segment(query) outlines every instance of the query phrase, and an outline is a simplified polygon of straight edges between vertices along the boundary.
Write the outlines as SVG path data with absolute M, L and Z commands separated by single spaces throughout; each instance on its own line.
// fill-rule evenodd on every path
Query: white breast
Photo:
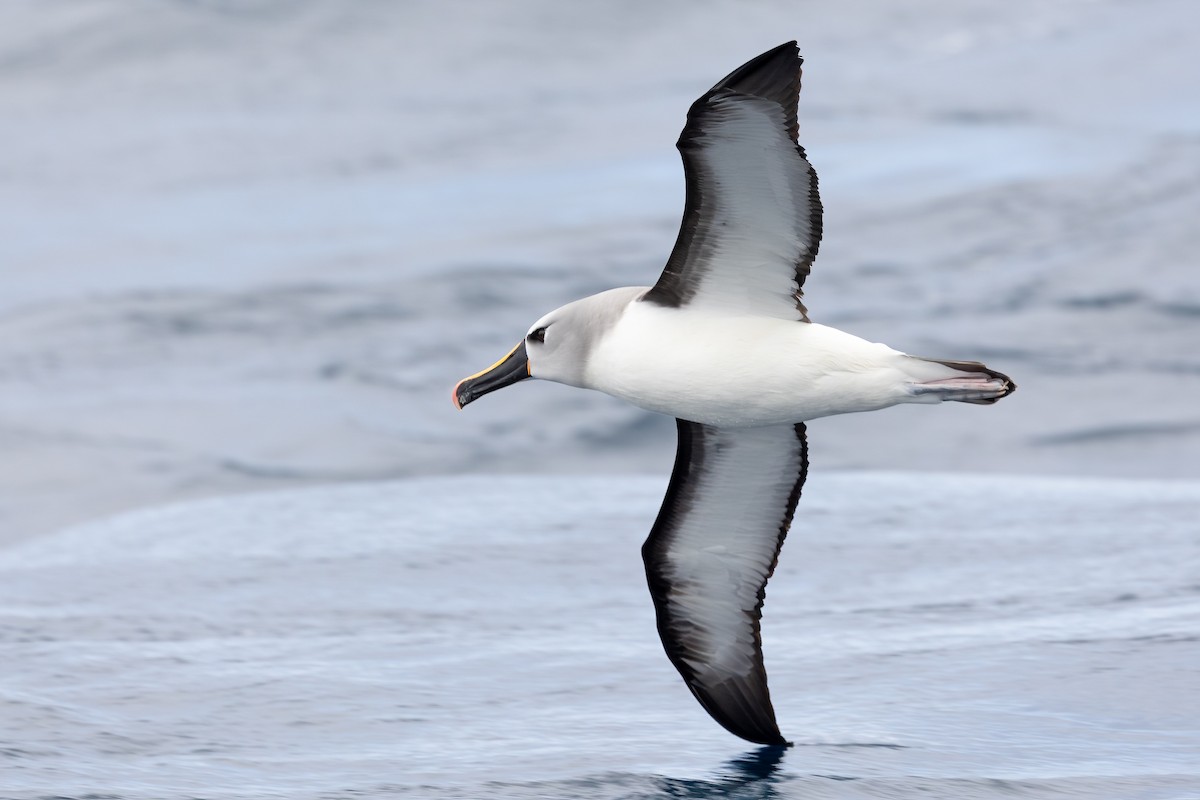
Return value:
M 884 345 L 872 343 L 827 326 L 758 316 L 739 316 L 709 312 L 693 308 L 674 309 L 635 301 L 591 351 L 585 376 L 589 387 L 614 395 L 646 409 L 709 425 L 748 426 L 794 423 L 830 415 L 883 408 L 910 398 L 905 386 L 910 379 L 902 370 L 904 355 Z

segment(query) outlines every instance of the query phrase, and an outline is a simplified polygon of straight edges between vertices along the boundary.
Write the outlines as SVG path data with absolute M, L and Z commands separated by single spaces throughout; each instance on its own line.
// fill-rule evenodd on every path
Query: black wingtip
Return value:
M 765 671 L 761 671 L 749 680 L 734 679 L 707 685 L 698 680 L 688 665 L 681 659 L 677 660 L 668 647 L 668 655 L 683 675 L 689 688 L 701 705 L 718 724 L 734 735 L 753 743 L 768 746 L 784 747 L 790 744 L 780 733 L 767 687 Z
M 781 74 L 785 76 L 798 72 L 803 60 L 796 40 L 790 40 L 749 60 L 717 82 L 700 100 L 706 99 L 716 92 L 723 90 L 727 90 L 748 94 L 759 94 L 764 87 L 769 89 L 779 84 Z
M 787 129 L 794 143 L 798 140 L 797 103 L 801 85 L 803 59 L 796 41 L 791 40 L 753 58 L 727 75 L 694 103 L 689 111 L 689 120 L 694 115 L 700 113 L 715 95 L 726 92 L 759 97 L 778 104 L 784 110 Z M 681 138 L 680 147 L 685 143 L 685 138 Z
M 793 743 L 785 739 L 781 735 L 777 738 L 752 738 L 738 734 L 742 738 L 768 748 L 775 748 L 784 749 L 792 747 Z
M 794 746 L 792 742 L 784 738 L 778 733 L 772 735 L 759 732 L 750 732 L 728 724 L 714 716 L 715 720 L 730 733 L 752 743 L 757 744 L 769 749 L 786 749 Z
M 794 746 L 793 742 L 787 740 L 780 735 L 778 739 L 774 741 L 760 743 L 767 749 L 772 749 L 785 750 Z

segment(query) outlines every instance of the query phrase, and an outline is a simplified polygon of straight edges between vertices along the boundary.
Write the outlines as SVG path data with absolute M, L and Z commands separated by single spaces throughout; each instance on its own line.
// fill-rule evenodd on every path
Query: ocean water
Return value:
M 1182 0 L 911 0 L 608 3 L 267 0 L 97 0 L 87 3 L 0 3 L 0 720 L 0 798 L 467 797 L 1197 797 L 1200 397 L 1200 103 L 1195 103 L 1200 5 Z M 704 715 L 661 653 L 637 553 L 671 470 L 674 424 L 597 394 L 529 381 L 456 413 L 449 387 L 499 356 L 543 312 L 590 292 L 653 281 L 677 234 L 684 182 L 674 143 L 691 100 L 745 59 L 794 37 L 806 57 L 800 135 L 820 175 L 827 233 L 805 293 L 812 318 L 919 355 L 983 360 L 1013 376 L 1021 390 L 995 407 L 900 408 L 813 423 L 811 484 L 768 596 L 765 636 L 771 684 L 789 751 L 760 751 L 730 737 Z
M 0 552 L 0 785 L 3 798 L 312 798 L 1009 797 L 1198 798 L 1200 789 L 1200 558 L 1196 544 L 1200 486 L 1194 483 L 846 472 L 813 475 L 767 595 L 763 643 L 781 729 L 796 745 L 785 751 L 751 746 L 722 731 L 696 704 L 660 650 L 638 552 L 665 485 L 661 477 L 448 477 L 206 500 L 135 512 L 43 537 Z

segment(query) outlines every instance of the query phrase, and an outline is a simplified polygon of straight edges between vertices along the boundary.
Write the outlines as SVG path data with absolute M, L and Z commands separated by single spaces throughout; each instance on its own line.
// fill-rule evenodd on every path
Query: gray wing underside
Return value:
M 798 142 L 797 104 L 802 63 L 796 42 L 790 42 L 761 55 L 734 71 L 693 104 L 678 144 L 684 162 L 686 185 L 685 209 L 677 241 L 660 278 L 642 300 L 670 307 L 707 306 L 757 315 L 808 321 L 801 290 L 818 250 L 822 232 L 822 211 L 816 174 Z
M 774 745 L 788 744 L 780 734 L 769 695 L 762 653 L 760 623 L 766 583 L 773 572 L 808 470 L 805 424 L 746 429 L 722 429 L 677 419 L 679 440 L 675 466 L 663 505 L 642 551 L 660 634 L 666 653 L 702 706 L 727 730 L 752 742 Z

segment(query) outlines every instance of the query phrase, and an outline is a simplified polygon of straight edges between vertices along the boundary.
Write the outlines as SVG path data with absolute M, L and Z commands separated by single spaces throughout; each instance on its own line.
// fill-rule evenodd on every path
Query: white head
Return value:
M 587 365 L 589 356 L 596 344 L 618 321 L 628 305 L 646 291 L 646 287 L 625 287 L 610 290 L 569 303 L 545 315 L 530 327 L 524 339 L 506 355 L 490 367 L 459 382 L 453 391 L 453 402 L 460 408 L 488 393 L 530 377 L 548 380 L 587 389 Z

